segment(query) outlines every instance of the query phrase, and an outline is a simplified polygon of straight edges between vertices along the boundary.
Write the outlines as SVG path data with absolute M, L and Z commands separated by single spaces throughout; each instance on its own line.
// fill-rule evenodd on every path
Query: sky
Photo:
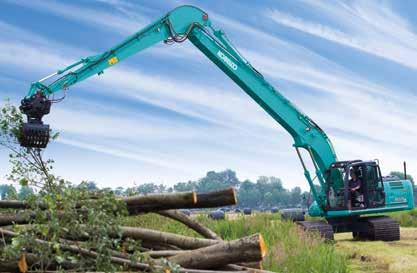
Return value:
M 379 160 L 383 174 L 402 169 L 402 162 L 407 161 L 409 173 L 417 175 L 417 76 L 417 21 L 415 1 L 321 1 L 312 0 L 282 1 L 134 1 L 120 0 L 70 1 L 0 0 L 0 98 L 9 98 L 16 106 L 28 91 L 30 83 L 67 66 L 83 57 L 101 53 L 158 19 L 175 7 L 186 4 L 196 5 L 207 12 L 215 28 L 221 28 L 246 59 L 279 91 L 324 129 L 333 143 L 339 160 Z M 102 187 L 128 187 L 149 182 L 169 185 L 202 177 L 210 170 L 221 171 L 229 168 L 237 172 L 238 178 L 255 180 L 262 175 L 280 177 L 286 187 L 308 189 L 300 163 L 292 145 L 293 141 L 289 134 L 267 114 L 195 47 L 189 41 L 176 45 L 158 44 L 105 71 L 103 75 L 90 78 L 70 88 L 64 101 L 53 105 L 51 113 L 43 120 L 61 133 L 60 138 L 44 151 L 44 156 L 54 158 L 56 162 L 55 173 L 72 181 L 92 180 Z M 7 151 L 0 150 L 0 180 L 8 171 Z

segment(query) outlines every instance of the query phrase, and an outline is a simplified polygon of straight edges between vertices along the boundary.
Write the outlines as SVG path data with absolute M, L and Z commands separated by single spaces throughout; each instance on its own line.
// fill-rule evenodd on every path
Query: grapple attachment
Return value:
M 43 124 L 42 117 L 50 112 L 51 101 L 46 98 L 42 93 L 37 93 L 31 97 L 23 99 L 21 103 L 20 109 L 23 113 L 27 115 L 27 123 L 23 123 L 22 128 L 21 126 L 20 131 L 19 142 L 22 147 L 31 148 L 45 148 L 49 141 L 49 134 L 50 130 L 49 125 Z
M 50 129 L 49 125 L 44 124 L 40 123 L 24 123 L 21 129 L 19 142 L 22 147 L 31 148 L 45 148 L 47 145 L 49 141 L 49 133 Z

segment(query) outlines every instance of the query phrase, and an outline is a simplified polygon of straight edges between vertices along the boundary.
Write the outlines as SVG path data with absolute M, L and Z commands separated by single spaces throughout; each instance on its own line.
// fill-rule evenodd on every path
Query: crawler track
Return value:
M 325 239 L 330 241 L 334 240 L 334 235 L 332 226 L 327 223 L 328 222 L 322 221 L 298 221 L 297 224 L 301 226 L 305 231 L 312 232 L 317 232 Z
M 380 241 L 395 241 L 400 240 L 400 227 L 398 222 L 390 217 L 386 216 L 380 216 L 378 217 L 368 217 L 361 219 L 366 225 L 367 230 L 361 232 L 353 233 L 353 236 L 358 239 L 362 239 L 375 241 L 379 240 Z

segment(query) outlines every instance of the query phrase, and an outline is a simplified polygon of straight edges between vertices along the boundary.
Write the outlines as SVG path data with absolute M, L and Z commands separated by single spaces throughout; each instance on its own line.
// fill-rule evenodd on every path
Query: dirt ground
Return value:
M 379 273 L 413 273 L 417 272 L 417 228 L 401 228 L 401 240 L 396 242 L 367 242 L 353 241 L 351 233 L 335 234 L 336 244 L 336 249 L 344 253 L 349 257 L 351 264 L 351 271 L 354 273 L 370 272 Z

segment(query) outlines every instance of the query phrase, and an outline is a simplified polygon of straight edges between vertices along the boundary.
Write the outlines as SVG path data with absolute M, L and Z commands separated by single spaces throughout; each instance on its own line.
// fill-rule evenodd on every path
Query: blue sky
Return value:
M 242 54 L 281 92 L 318 123 L 331 138 L 339 159 L 380 159 L 383 173 L 402 169 L 402 161 L 408 161 L 409 173 L 417 175 L 417 90 L 417 17 L 413 12 L 417 4 L 412 1 L 137 1 L 112 0 L 82 1 L 30 1 L 2 0 L 0 4 L 0 98 L 9 97 L 16 105 L 27 92 L 29 84 L 86 56 L 100 53 L 157 19 L 176 6 L 184 4 L 196 5 L 207 11 L 214 25 L 223 29 Z M 188 42 L 180 45 L 167 46 L 162 44 L 147 50 L 112 68 L 71 88 L 65 101 L 53 106 L 52 113 L 44 119 L 62 133 L 59 141 L 49 146 L 45 154 L 56 159 L 56 173 L 75 182 L 85 179 L 97 181 L 100 186 L 125 187 L 146 182 L 171 184 L 204 176 L 206 171 L 230 168 L 237 171 L 239 179 L 256 179 L 259 175 L 277 176 L 283 179 L 285 186 L 307 188 L 290 136 L 198 50 Z M 0 152 L 0 176 L 4 176 L 8 168 L 6 152 Z

